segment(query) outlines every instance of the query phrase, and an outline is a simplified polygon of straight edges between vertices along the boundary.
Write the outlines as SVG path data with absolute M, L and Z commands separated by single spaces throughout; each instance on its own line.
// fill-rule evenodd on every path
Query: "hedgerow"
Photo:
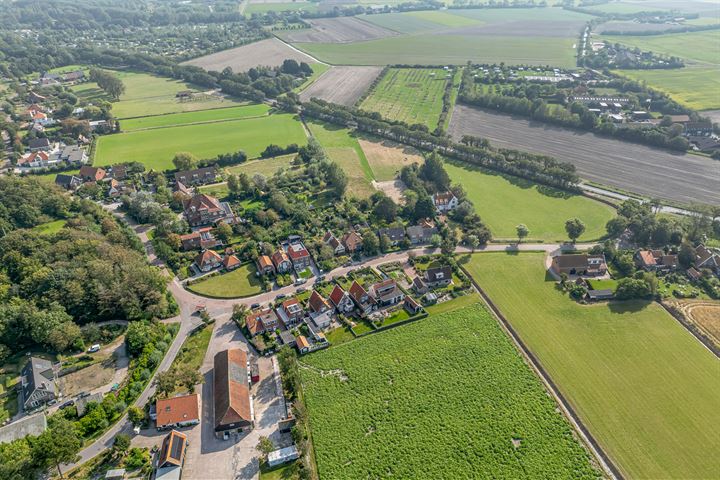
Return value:
M 589 479 L 601 476 L 591 463 L 589 455 L 576 439 L 568 422 L 558 411 L 555 403 L 494 320 L 481 305 L 475 305 L 310 355 L 300 360 L 300 369 L 320 478 L 518 478 Z

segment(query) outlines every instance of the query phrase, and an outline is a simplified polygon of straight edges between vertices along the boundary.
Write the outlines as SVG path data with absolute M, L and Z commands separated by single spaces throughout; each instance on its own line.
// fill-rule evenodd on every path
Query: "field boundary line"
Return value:
M 117 121 L 138 119 L 156 117 L 188 113 L 188 114 L 193 113 L 214 110 L 230 109 L 234 108 L 252 106 L 257 104 L 251 103 L 247 104 L 240 104 L 216 107 L 203 109 L 199 110 L 183 111 L 170 112 L 155 114 L 143 115 L 128 117 L 116 118 Z M 156 98 L 161 98 L 161 96 Z
M 463 266 L 458 266 L 469 279 L 502 328 L 506 332 L 525 359 L 527 364 L 534 370 L 545 386 L 547 391 L 553 396 L 566 417 L 573 426 L 575 431 L 606 473 L 612 480 L 624 480 L 624 477 L 619 469 L 613 462 L 584 424 L 577 413 L 566 398 L 565 398 L 538 359 L 525 344 L 515 329 L 474 278 Z
M 183 123 L 168 125 L 147 127 L 130 130 L 121 130 L 120 134 L 121 133 L 132 133 L 136 132 L 169 128 L 185 126 L 201 125 L 206 124 L 223 123 L 233 121 L 238 121 L 268 117 L 272 114 L 268 113 L 267 114 L 244 117 L 237 118 L 233 118 L 221 119 L 187 123 Z
M 676 320 L 708 350 L 718 358 L 720 359 L 720 348 L 712 340 L 708 338 L 706 334 L 702 332 L 698 326 L 685 319 L 682 314 L 676 312 L 662 301 L 658 302 L 666 312 Z
M 289 43 L 275 34 L 272 35 L 277 39 L 293 50 L 297 52 L 310 58 L 317 63 L 327 65 L 331 67 L 335 64 L 328 63 L 320 60 L 309 53 L 302 50 Z

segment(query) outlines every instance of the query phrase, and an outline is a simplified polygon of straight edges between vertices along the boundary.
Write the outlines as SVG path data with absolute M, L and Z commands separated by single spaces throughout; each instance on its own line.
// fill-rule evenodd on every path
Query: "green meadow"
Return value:
M 718 67 L 695 67 L 677 69 L 657 70 L 621 70 L 616 73 L 638 81 L 643 81 L 653 88 L 664 92 L 680 103 L 690 108 L 698 110 L 716 109 L 720 108 L 720 76 L 718 72 Z
M 207 110 L 135 118 L 120 121 L 122 131 L 129 131 L 201 123 L 214 122 L 264 116 L 269 113 L 270 107 L 264 104 L 256 104 L 254 105 L 249 105 L 226 108 L 219 108 Z

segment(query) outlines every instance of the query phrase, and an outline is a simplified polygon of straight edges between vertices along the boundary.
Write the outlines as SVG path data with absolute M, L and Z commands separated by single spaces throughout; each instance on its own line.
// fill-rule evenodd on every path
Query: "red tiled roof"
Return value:
M 311 309 L 315 312 L 320 312 L 324 307 L 329 310 L 330 306 L 328 303 L 317 291 L 314 290 L 309 299 L 309 304 Z
M 342 238 L 342 243 L 350 250 L 354 250 L 361 245 L 362 241 L 362 237 L 357 233 L 352 231 L 345 234 Z
M 205 250 L 196 257 L 195 262 L 198 266 L 208 262 L 212 262 L 216 259 L 218 262 L 222 261 L 221 255 L 212 250 Z
M 257 262 L 259 269 L 263 269 L 267 267 L 273 267 L 273 264 L 271 258 L 266 255 L 262 255 L 257 258 Z
M 196 420 L 199 420 L 198 394 L 193 394 L 166 399 L 158 399 L 156 403 L 157 418 L 156 423 L 158 427 Z
M 253 421 L 248 377 L 247 373 L 248 367 L 246 351 L 238 349 L 233 349 L 218 352 L 214 358 L 214 411 L 216 428 L 238 423 L 249 423 Z
M 336 306 L 340 304 L 345 293 L 345 291 L 338 285 L 336 285 L 330 295 L 330 299 L 333 303 Z
M 639 253 L 642 263 L 647 266 L 651 266 L 656 264 L 655 255 L 654 257 L 653 252 L 646 250 L 640 250 Z
M 443 192 L 434 194 L 433 198 L 435 205 L 447 205 L 455 196 L 452 192 L 448 191 L 447 192 Z
M 310 345 L 305 336 L 301 335 L 296 338 L 296 344 L 298 348 L 299 349 L 308 348 L 311 346 Z
M 350 296 L 356 300 L 356 301 L 360 302 L 360 300 L 363 295 L 367 295 L 367 291 L 356 281 L 353 281 L 353 283 L 350 288 L 349 291 Z
M 294 260 L 304 258 L 309 256 L 309 253 L 305 247 L 301 244 L 295 244 L 289 246 L 287 253 L 290 258 Z
M 229 268 L 234 267 L 241 264 L 241 262 L 236 255 L 228 255 L 224 257 L 223 261 L 223 265 L 225 268 Z
M 194 195 L 194 196 L 184 202 L 184 206 L 185 210 L 195 209 L 196 210 L 216 210 L 223 209 L 219 201 L 215 198 L 206 194 L 201 194 Z
M 33 152 L 26 156 L 21 158 L 18 162 L 20 164 L 30 163 L 35 162 L 38 157 L 40 161 L 48 161 L 49 156 L 46 152 L 42 151 Z
M 277 251 L 273 253 L 271 258 L 276 267 L 279 267 L 280 264 L 284 262 L 289 261 L 289 257 L 287 255 L 283 250 L 279 249 Z

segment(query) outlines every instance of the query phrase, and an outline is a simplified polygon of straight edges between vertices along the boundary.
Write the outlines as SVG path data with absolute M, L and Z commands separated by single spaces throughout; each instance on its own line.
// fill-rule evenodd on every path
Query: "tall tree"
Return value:
M 177 170 L 191 170 L 197 168 L 197 159 L 192 153 L 186 152 L 177 152 L 172 160 L 173 163 Z
M 46 467 L 44 468 L 57 467 L 59 477 L 64 479 L 60 466 L 63 463 L 71 463 L 75 461 L 82 446 L 82 441 L 78 435 L 74 424 L 70 421 L 63 418 L 54 419 L 54 425 L 49 429 L 44 432 L 36 439 L 32 441 L 33 457 L 38 464 Z
M 529 231 L 528 227 L 524 224 L 518 224 L 516 228 L 517 235 L 518 237 L 519 243 L 521 243 L 523 239 L 529 235 Z
M 565 228 L 569 238 L 574 242 L 585 232 L 586 226 L 579 218 L 573 218 L 566 221 Z

